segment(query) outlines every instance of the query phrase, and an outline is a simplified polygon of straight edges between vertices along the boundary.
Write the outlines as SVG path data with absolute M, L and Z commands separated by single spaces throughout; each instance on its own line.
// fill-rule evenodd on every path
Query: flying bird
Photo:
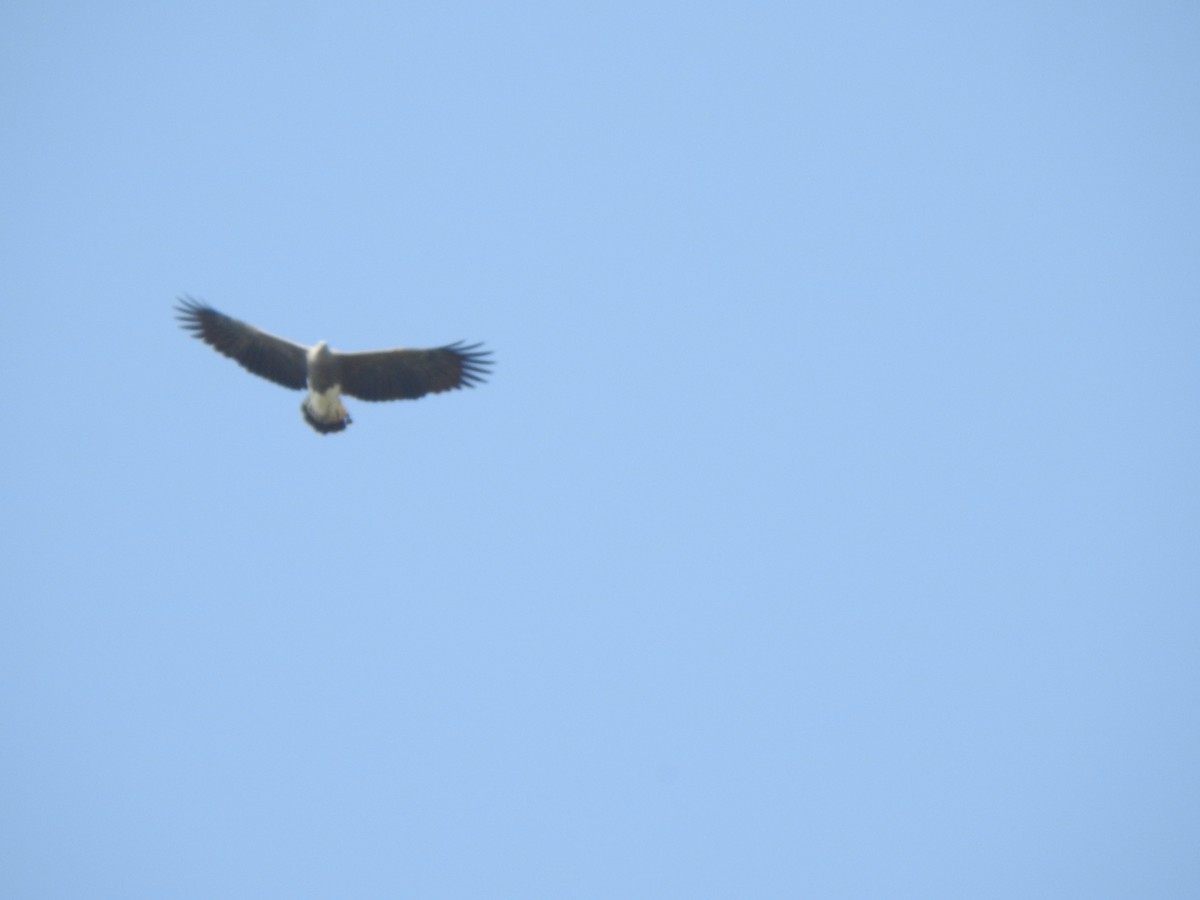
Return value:
M 491 370 L 491 352 L 480 350 L 481 344 L 465 345 L 461 342 L 431 349 L 397 349 L 351 353 L 333 351 L 324 340 L 310 348 L 282 339 L 221 313 L 205 304 L 185 295 L 176 308 L 182 327 L 250 372 L 288 388 L 308 391 L 301 408 L 305 421 L 322 435 L 342 431 L 352 422 L 341 398 L 341 394 L 368 401 L 411 399 L 482 383 Z

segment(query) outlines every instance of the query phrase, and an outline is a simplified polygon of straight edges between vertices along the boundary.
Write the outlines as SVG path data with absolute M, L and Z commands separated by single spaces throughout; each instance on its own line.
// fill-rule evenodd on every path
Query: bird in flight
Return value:
M 481 344 L 464 345 L 460 342 L 433 349 L 397 349 L 351 353 L 332 351 L 324 340 L 309 348 L 277 337 L 221 313 L 206 304 L 185 295 L 176 308 L 182 327 L 250 372 L 288 388 L 308 391 L 301 408 L 305 421 L 321 435 L 343 431 L 352 421 L 341 399 L 342 394 L 368 401 L 411 399 L 483 383 L 493 364 L 490 351 L 480 351 Z

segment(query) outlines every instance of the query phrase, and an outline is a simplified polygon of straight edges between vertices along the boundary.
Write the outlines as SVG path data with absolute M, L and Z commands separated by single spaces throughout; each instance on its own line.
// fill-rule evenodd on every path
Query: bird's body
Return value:
M 334 355 L 326 342 L 322 341 L 307 351 L 306 357 L 308 369 L 308 393 L 301 406 L 305 420 L 318 432 L 325 433 L 344 430 L 351 420 L 341 398 L 341 387 L 337 376 Z
M 317 431 L 324 434 L 342 431 L 352 422 L 341 398 L 342 394 L 370 401 L 415 399 L 428 394 L 469 387 L 484 380 L 492 364 L 489 351 L 479 351 L 479 345 L 454 344 L 432 349 L 397 349 L 359 353 L 344 353 L 332 350 L 324 340 L 309 348 L 271 335 L 190 298 L 183 298 L 177 308 L 183 328 L 253 373 L 288 388 L 308 391 L 301 407 L 305 420 Z

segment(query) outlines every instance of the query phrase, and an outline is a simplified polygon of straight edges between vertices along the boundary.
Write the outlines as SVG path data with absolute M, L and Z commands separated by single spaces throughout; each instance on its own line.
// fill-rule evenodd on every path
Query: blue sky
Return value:
M 0 287 L 5 389 L 0 650 L 0 895 L 25 898 L 1195 897 L 1200 891 L 1200 498 L 1197 485 L 1200 309 L 1200 11 L 1187 3 L 447 4 L 328 3 L 24 4 L 0 11 Z M 170 308 L 185 291 L 276 334 L 350 350 L 485 340 L 498 361 L 489 385 L 408 404 L 350 403 L 354 426 L 323 438 L 302 423 L 298 395 L 249 375 L 178 330 Z

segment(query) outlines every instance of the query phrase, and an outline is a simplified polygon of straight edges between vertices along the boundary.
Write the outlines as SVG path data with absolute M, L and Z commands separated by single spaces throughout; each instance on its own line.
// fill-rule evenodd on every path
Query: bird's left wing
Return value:
M 183 297 L 176 308 L 183 327 L 224 355 L 233 359 L 248 371 L 288 388 L 304 389 L 307 382 L 307 352 L 305 347 L 267 333 L 245 323 L 227 316 L 204 304 L 189 297 Z
M 485 380 L 492 364 L 489 351 L 479 351 L 480 344 L 463 346 L 462 342 L 434 349 L 401 349 L 355 353 L 335 353 L 338 376 L 343 393 L 366 401 L 381 401 L 419 398 L 430 393 L 438 393 L 474 385 Z

